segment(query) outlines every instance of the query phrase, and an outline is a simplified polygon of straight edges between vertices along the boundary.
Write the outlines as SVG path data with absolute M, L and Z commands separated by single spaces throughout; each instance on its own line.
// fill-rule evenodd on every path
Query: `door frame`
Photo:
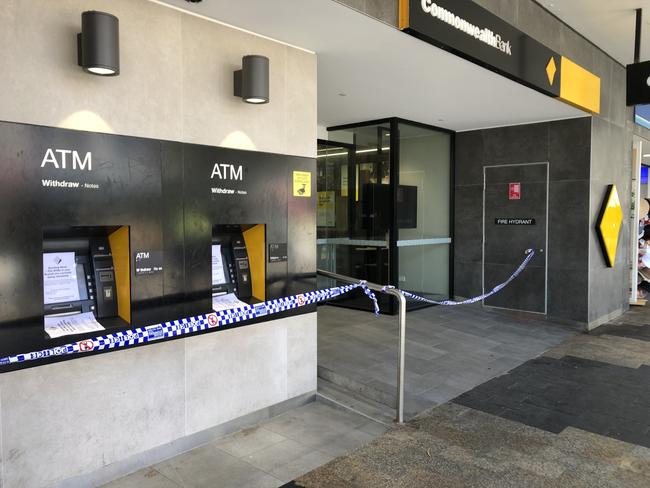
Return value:
M 523 312 L 540 315 L 547 315 L 548 311 L 548 255 L 549 215 L 550 171 L 550 165 L 548 161 L 539 161 L 541 162 L 521 163 L 515 163 L 488 165 L 483 165 L 483 184 L 482 207 L 483 230 L 482 235 L 482 261 L 481 280 L 482 294 L 486 294 L 485 283 L 485 261 L 486 227 L 486 217 L 485 219 L 486 210 L 485 206 L 486 200 L 486 173 L 488 169 L 496 169 L 510 167 L 544 165 L 546 166 L 546 221 L 544 250 L 535 250 L 544 253 L 545 265 L 544 308 L 544 312 L 531 311 L 511 308 L 486 305 L 485 300 L 481 301 L 483 307 L 495 309 L 507 310 Z

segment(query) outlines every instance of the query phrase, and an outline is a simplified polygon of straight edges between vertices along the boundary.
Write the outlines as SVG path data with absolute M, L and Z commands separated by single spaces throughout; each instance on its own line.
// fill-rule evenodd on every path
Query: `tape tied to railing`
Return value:
M 526 257 L 512 275 L 505 281 L 497 285 L 490 291 L 479 296 L 460 301 L 447 300 L 441 301 L 436 301 L 405 291 L 400 291 L 405 297 L 413 300 L 435 305 L 448 306 L 468 305 L 482 301 L 498 293 L 507 286 L 523 272 L 536 254 L 534 249 L 529 249 L 525 251 Z M 391 287 L 385 287 L 381 290 L 384 292 Z
M 154 341 L 192 334 L 211 329 L 216 329 L 252 319 L 276 314 L 301 307 L 326 301 L 346 294 L 358 288 L 362 289 L 373 302 L 376 314 L 380 313 L 376 297 L 372 291 L 367 286 L 365 280 L 360 282 L 271 300 L 260 303 L 172 321 L 104 335 L 42 350 L 0 358 L 0 365 L 9 365 L 58 356 L 78 354 L 129 347 Z
M 158 340 L 193 334 L 210 329 L 214 329 L 252 319 L 276 314 L 301 307 L 326 301 L 348 293 L 358 288 L 362 289 L 367 297 L 373 302 L 374 312 L 378 316 L 380 310 L 376 295 L 367 285 L 366 281 L 362 280 L 356 283 L 285 297 L 243 307 L 219 311 L 190 318 L 186 318 L 91 338 L 42 350 L 0 358 L 0 365 L 7 365 L 32 361 L 58 356 L 77 354 L 129 347 Z M 451 306 L 471 304 L 481 301 L 501 291 L 523 272 L 535 255 L 535 250 L 528 249 L 526 258 L 508 280 L 496 286 L 489 292 L 480 296 L 462 301 L 436 301 L 404 291 L 400 291 L 407 298 L 435 305 Z M 391 286 L 384 286 L 382 291 L 395 288 Z

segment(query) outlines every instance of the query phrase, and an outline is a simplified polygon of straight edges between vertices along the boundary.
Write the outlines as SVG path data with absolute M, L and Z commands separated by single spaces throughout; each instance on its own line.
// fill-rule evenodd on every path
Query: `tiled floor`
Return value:
M 365 417 L 318 401 L 288 412 L 256 426 L 200 447 L 111 483 L 105 488 L 179 488 L 278 487 L 371 441 L 385 432 L 388 427 Z M 437 307 L 409 313 L 407 328 L 407 410 L 414 412 L 442 403 L 537 356 L 575 334 L 575 330 L 542 321 L 514 318 L 484 311 L 479 307 L 456 309 Z M 325 306 L 319 308 L 319 370 L 335 379 L 345 379 L 364 386 L 364 392 L 390 403 L 395 394 L 396 360 L 396 317 L 376 317 L 372 314 Z
M 507 375 L 494 379 L 455 399 L 456 403 L 545 430 L 557 433 L 571 427 L 650 448 L 650 354 L 650 326 L 619 321 L 597 329 L 589 335 L 576 336 L 548 352 L 543 357 L 527 362 Z M 650 324 L 650 310 L 646 315 L 646 321 Z
M 320 402 L 315 402 L 281 415 L 256 426 L 208 444 L 105 485 L 105 488 L 246 488 L 276 488 L 330 461 L 336 457 L 356 448 L 376 438 L 387 430 L 386 426 L 350 412 L 338 409 Z
M 539 358 L 526 362 L 509 373 L 493 379 L 441 406 L 425 411 L 404 426 L 395 427 L 369 444 L 335 460 L 287 485 L 297 488 L 403 487 L 440 488 L 519 488 L 523 487 L 560 488 L 570 487 L 647 488 L 650 484 L 650 373 L 650 309 L 636 309 L 594 333 L 574 335 Z
M 575 329 L 528 316 L 519 318 L 514 315 L 485 310 L 479 305 L 464 307 L 434 307 L 407 313 L 406 370 L 406 412 L 410 416 L 427 408 L 444 403 L 460 394 L 541 354 L 577 333 Z M 382 316 L 331 306 L 321 306 L 318 312 L 318 352 L 319 376 L 338 385 L 353 389 L 357 393 L 378 402 L 393 406 L 396 393 L 397 329 L 396 317 Z

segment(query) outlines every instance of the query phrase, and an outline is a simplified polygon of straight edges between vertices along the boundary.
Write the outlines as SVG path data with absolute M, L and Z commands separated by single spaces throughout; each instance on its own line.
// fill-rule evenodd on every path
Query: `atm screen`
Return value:
M 43 253 L 43 261 L 44 305 L 74 302 L 88 299 L 88 292 L 86 276 L 83 264 L 76 262 L 76 257 L 74 252 Z
M 222 246 L 217 244 L 212 244 L 212 285 L 215 286 L 222 285 L 226 284 L 230 282 L 229 278 L 229 274 L 226 268 L 227 265 L 224 259 L 222 252 Z

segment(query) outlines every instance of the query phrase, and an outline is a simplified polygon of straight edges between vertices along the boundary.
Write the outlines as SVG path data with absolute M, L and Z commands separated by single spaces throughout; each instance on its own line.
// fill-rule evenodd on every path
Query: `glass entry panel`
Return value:
M 388 283 L 390 279 L 389 249 L 390 213 L 390 124 L 357 127 L 330 133 L 328 142 L 321 141 L 318 154 L 318 251 L 319 267 L 341 274 L 377 283 Z M 372 310 L 372 303 L 360 292 L 341 298 L 340 303 L 351 307 Z M 380 306 L 385 309 L 390 307 L 389 299 L 382 296 Z M 319 286 L 332 284 L 319 277 Z
M 438 300 L 449 298 L 450 293 L 451 221 L 450 214 L 451 192 L 451 134 L 405 123 L 399 121 L 399 185 L 397 189 L 397 224 L 399 235 L 397 246 L 399 257 L 399 270 L 398 283 L 400 288 Z
M 380 284 L 388 284 L 436 298 L 447 298 L 450 293 L 451 222 L 450 218 L 451 180 L 451 133 L 395 119 L 390 119 L 379 123 L 357 124 L 330 131 L 328 141 L 318 141 L 318 267 L 322 269 Z M 372 311 L 372 304 L 360 289 L 354 294 L 341 297 L 337 304 Z M 379 294 L 381 312 L 396 313 L 396 303 L 387 295 Z M 319 287 L 334 286 L 333 281 L 319 277 Z M 424 306 L 411 301 L 408 308 Z

